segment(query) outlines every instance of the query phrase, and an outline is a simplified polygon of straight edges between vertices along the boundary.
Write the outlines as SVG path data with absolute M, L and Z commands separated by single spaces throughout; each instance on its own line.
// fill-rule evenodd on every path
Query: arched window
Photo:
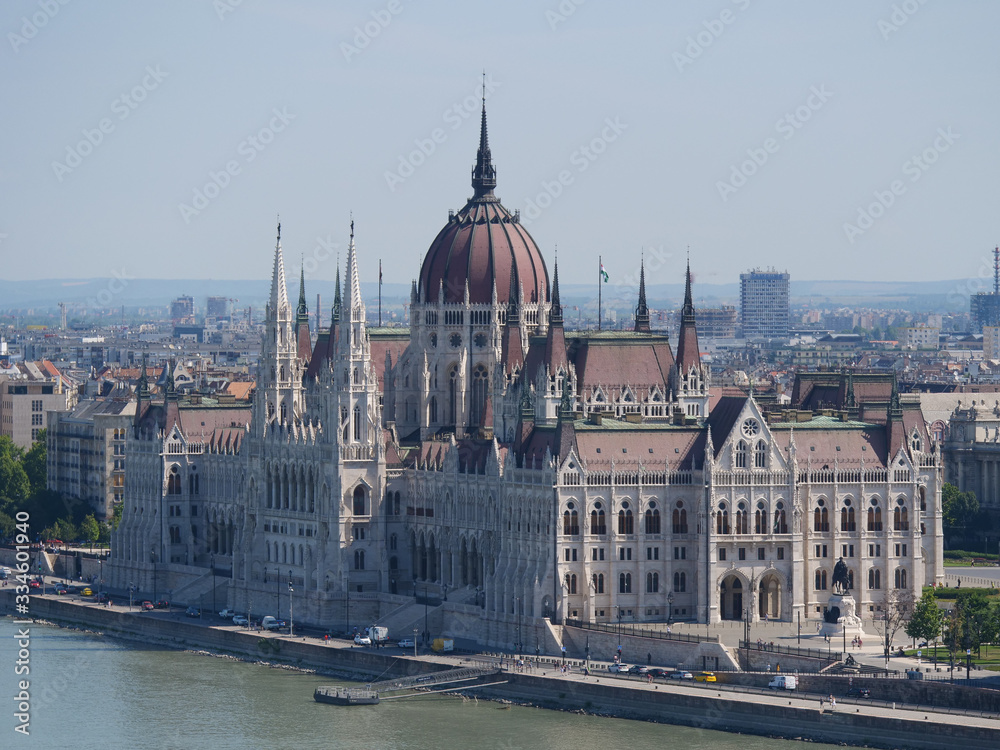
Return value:
M 172 544 L 181 544 L 181 537 L 180 528 L 177 526 L 171 526 L 169 530 L 170 542 Z
M 481 425 L 485 411 L 485 407 L 489 383 L 488 373 L 486 368 L 482 365 L 478 365 L 475 369 L 472 376 L 472 388 L 471 421 L 471 425 Z
M 396 551 L 398 547 L 398 540 L 397 535 L 394 533 L 390 535 L 390 550 Z
M 597 535 L 603 535 L 607 533 L 605 512 L 598 505 L 596 509 L 591 512 L 591 533 Z
M 189 494 L 194 495 L 199 495 L 199 477 L 196 472 L 198 467 L 194 466 L 191 466 L 189 476 Z
M 681 593 L 686 592 L 686 576 L 685 572 L 675 572 L 673 577 L 674 583 L 674 592 Z
M 429 411 L 429 424 L 436 424 L 438 421 L 438 405 L 436 396 L 432 396 L 430 400 Z
M 459 421 L 457 412 L 458 406 L 457 391 L 458 365 L 452 367 L 449 376 L 449 383 L 448 387 L 449 403 L 448 402 L 450 423 L 457 425 Z
M 855 510 L 852 506 L 852 502 L 849 498 L 844 501 L 844 507 L 841 508 L 841 531 L 850 532 L 856 531 Z
M 682 502 L 678 501 L 672 515 L 672 532 L 675 534 L 684 534 L 688 533 L 687 524 L 687 514 Z
M 564 523 L 563 532 L 564 536 L 574 536 L 579 534 L 579 519 L 578 512 L 574 509 L 564 511 L 563 519 Z
M 354 491 L 353 496 L 353 515 L 368 515 L 366 497 L 366 493 L 364 487 L 359 485 Z
M 181 495 L 181 484 L 179 467 L 176 465 L 172 465 L 168 477 L 168 494 L 173 495 Z
M 873 568 L 869 570 L 868 584 L 869 589 L 877 590 L 881 589 L 881 573 L 879 569 Z
M 903 568 L 897 568 L 894 574 L 894 583 L 896 589 L 903 589 L 907 588 L 907 571 Z
M 361 441 L 361 427 L 362 429 L 361 412 L 360 407 L 356 405 L 353 410 L 353 436 L 355 441 Z
M 881 509 L 878 505 L 878 499 L 873 497 L 871 500 L 871 506 L 867 512 L 867 531 L 882 531 L 882 514 Z
M 645 532 L 648 534 L 660 534 L 660 515 L 658 509 L 647 509 L 644 515 L 645 521 Z
M 825 506 L 825 501 L 821 499 L 817 502 L 817 506 L 814 511 L 814 531 L 819 532 L 829 532 L 829 517 L 828 510 Z
M 743 502 L 740 502 L 735 516 L 735 534 L 747 534 L 749 526 L 748 521 L 748 512 L 746 506 Z
M 631 574 L 622 572 L 619 577 L 619 593 L 628 594 L 632 592 L 632 585 Z
M 788 533 L 787 528 L 786 513 L 782 502 L 777 502 L 774 518 L 774 533 L 780 534 L 784 534 Z
M 897 506 L 894 510 L 893 515 L 894 530 L 899 531 L 905 531 L 909 530 L 908 513 L 903 499 L 899 498 L 897 501 Z
M 568 594 L 577 594 L 577 576 L 574 574 L 567 574 L 566 579 L 566 586 Z
M 659 585 L 659 580 L 658 573 L 654 572 L 648 572 L 646 580 L 646 593 L 658 593 Z
M 815 573 L 815 589 L 819 591 L 827 589 L 827 570 L 817 570 Z
M 631 510 L 620 510 L 618 516 L 618 534 L 634 534 L 634 520 Z
M 354 566 L 355 570 L 365 570 L 365 554 L 364 550 L 356 550 L 354 554 Z
M 287 405 L 283 400 L 280 407 L 280 419 L 282 423 L 287 423 Z
M 720 504 L 719 509 L 716 515 L 717 534 L 730 534 L 730 527 L 728 510 L 724 504 Z
M 765 441 L 758 441 L 754 447 L 754 468 L 766 468 L 767 460 L 767 447 Z
M 759 501 L 755 513 L 755 522 L 754 527 L 755 529 L 754 534 L 768 534 L 768 515 L 766 507 L 763 502 Z
M 748 446 L 746 442 L 741 440 L 736 444 L 735 455 L 735 464 L 736 468 L 744 469 L 747 468 L 747 460 Z

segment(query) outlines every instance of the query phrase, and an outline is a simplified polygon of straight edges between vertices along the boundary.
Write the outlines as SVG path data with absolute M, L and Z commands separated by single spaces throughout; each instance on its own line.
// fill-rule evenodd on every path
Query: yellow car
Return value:
M 88 597 L 93 596 L 93 592 L 90 588 L 86 588 L 81 591 L 81 596 L 86 597 Z
M 704 671 L 695 674 L 695 681 L 704 682 L 717 682 L 716 676 L 714 672 Z

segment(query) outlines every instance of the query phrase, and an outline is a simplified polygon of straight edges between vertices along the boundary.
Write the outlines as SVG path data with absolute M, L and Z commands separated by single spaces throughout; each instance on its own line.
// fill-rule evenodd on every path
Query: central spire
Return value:
M 277 315 L 278 311 L 288 307 L 288 302 L 281 245 L 280 239 L 281 227 L 279 218 L 277 226 L 277 235 L 270 298 L 270 306 L 272 315 Z
M 642 259 L 640 267 L 639 296 L 635 316 L 635 331 L 642 333 L 650 333 L 651 331 L 649 311 L 646 296 L 644 270 L 644 259 Z
M 473 200 L 483 198 L 493 198 L 493 191 L 496 186 L 496 170 L 491 161 L 491 154 L 488 142 L 487 123 L 485 104 L 485 83 L 483 89 L 480 142 L 477 154 L 477 161 L 472 173 L 472 185 L 474 192 Z

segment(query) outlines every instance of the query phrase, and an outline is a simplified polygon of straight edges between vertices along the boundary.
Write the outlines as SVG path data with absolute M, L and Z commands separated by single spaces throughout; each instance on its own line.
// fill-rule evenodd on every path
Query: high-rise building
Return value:
M 182 296 L 171 302 L 171 318 L 174 324 L 189 324 L 194 322 L 194 299 L 190 296 Z
M 762 340 L 787 339 L 789 334 L 789 274 L 772 269 L 765 271 L 755 269 L 741 275 L 741 322 L 743 338 L 750 340 Z
M 1000 326 L 1000 246 L 994 250 L 994 283 L 992 292 L 980 292 L 970 297 L 970 313 L 973 331 L 975 333 L 983 332 L 985 327 L 989 326 L 993 327 Z
M 229 298 L 221 296 L 213 296 L 207 298 L 206 311 L 206 317 L 217 320 L 229 318 Z

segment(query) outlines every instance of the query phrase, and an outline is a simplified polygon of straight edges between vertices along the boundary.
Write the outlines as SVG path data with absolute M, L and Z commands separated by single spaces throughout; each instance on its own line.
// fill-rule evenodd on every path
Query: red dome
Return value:
M 510 296 L 511 269 L 513 265 L 516 283 L 523 291 L 525 303 L 548 302 L 548 279 L 544 261 L 535 242 L 516 217 L 503 207 L 493 193 L 496 182 L 486 134 L 486 115 L 483 107 L 480 144 L 472 181 L 475 194 L 462 210 L 451 217 L 432 243 L 424 259 L 420 273 L 419 288 L 421 301 L 433 303 L 438 300 L 439 289 L 443 286 L 445 302 L 463 303 L 467 282 L 470 302 L 474 304 L 491 304 L 495 284 L 499 304 L 506 304 Z

